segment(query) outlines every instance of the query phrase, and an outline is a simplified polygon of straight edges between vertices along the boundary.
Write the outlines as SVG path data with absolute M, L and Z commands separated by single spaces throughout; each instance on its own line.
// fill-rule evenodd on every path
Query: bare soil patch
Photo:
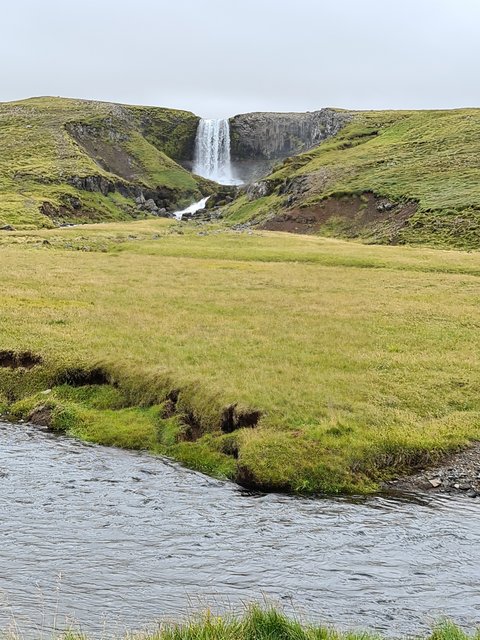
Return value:
M 15 369 L 19 368 L 30 369 L 38 365 L 42 364 L 43 361 L 41 357 L 30 352 L 19 352 L 4 350 L 0 351 L 0 367 Z
M 76 368 L 68 368 L 60 374 L 55 382 L 59 385 L 66 384 L 75 387 L 79 387 L 89 385 L 102 385 L 111 384 L 112 382 L 110 377 L 106 371 L 100 367 L 94 367 L 90 369 Z
M 313 234 L 319 232 L 324 225 L 335 220 L 347 237 L 356 237 L 364 234 L 366 230 L 373 233 L 380 231 L 387 234 L 391 242 L 395 242 L 397 234 L 405 225 L 408 219 L 416 212 L 417 206 L 416 202 L 396 203 L 369 192 L 358 196 L 358 195 L 327 198 L 313 205 L 302 208 L 294 208 L 289 211 L 276 215 L 264 223 L 261 227 L 267 230 L 306 234 Z

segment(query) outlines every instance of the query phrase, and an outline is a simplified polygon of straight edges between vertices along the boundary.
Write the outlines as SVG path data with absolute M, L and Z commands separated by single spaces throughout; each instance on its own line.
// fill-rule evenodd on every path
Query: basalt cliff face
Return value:
M 299 113 L 250 113 L 238 115 L 230 119 L 231 157 L 237 176 L 246 182 L 249 182 L 267 174 L 276 162 L 305 151 L 336 135 L 352 118 L 349 112 L 325 108 L 315 112 Z

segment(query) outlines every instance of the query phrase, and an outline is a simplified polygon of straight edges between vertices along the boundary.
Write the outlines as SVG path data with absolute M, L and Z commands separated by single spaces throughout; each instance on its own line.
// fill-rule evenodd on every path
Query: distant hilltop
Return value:
M 45 97 L 0 104 L 0 229 L 50 227 L 60 224 L 132 219 L 153 215 L 172 215 L 173 211 L 212 194 L 221 194 L 210 200 L 210 207 L 223 205 L 219 214 L 227 221 L 258 225 L 267 229 L 338 236 L 382 243 L 422 243 L 471 249 L 480 248 L 480 109 L 421 111 L 351 111 L 329 108 L 307 113 L 255 113 L 239 115 L 229 119 L 232 169 L 246 185 L 230 189 L 228 200 L 222 198 L 226 188 L 192 173 L 196 136 L 200 118 L 187 111 L 82 100 Z

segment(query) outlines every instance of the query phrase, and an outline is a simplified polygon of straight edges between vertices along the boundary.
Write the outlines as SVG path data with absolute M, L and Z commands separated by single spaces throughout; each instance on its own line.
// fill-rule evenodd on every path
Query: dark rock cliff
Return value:
M 238 115 L 230 119 L 231 151 L 231 156 L 237 175 L 244 180 L 248 181 L 266 174 L 277 161 L 310 149 L 336 134 L 352 117 L 348 112 L 325 108 L 319 111 L 303 113 L 251 113 Z

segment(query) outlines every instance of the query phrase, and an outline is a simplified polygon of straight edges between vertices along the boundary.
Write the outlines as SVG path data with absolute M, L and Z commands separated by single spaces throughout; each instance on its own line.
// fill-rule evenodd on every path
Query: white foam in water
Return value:
M 205 208 L 207 202 L 210 196 L 208 196 L 197 202 L 190 205 L 186 208 L 180 211 L 174 212 L 173 216 L 174 215 L 177 220 L 181 220 L 185 214 L 193 214 Z
M 230 154 L 230 129 L 228 119 L 201 119 L 197 131 L 194 158 L 193 173 L 209 179 L 221 184 L 230 185 L 240 184 L 242 183 L 233 176 Z

